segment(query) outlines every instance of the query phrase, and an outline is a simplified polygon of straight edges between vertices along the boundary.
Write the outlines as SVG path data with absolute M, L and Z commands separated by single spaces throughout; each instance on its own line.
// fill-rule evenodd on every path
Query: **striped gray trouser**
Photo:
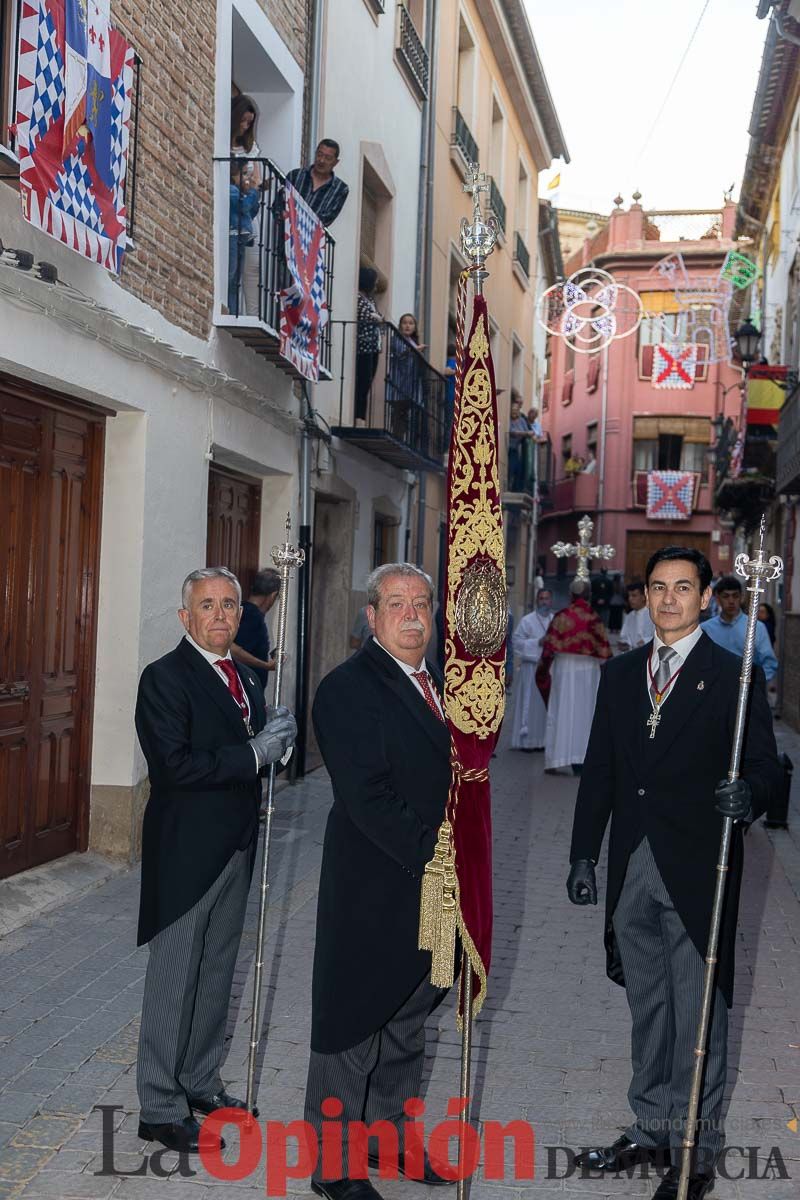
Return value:
M 673 1163 L 678 1163 L 688 1105 L 702 992 L 704 960 L 687 933 L 664 884 L 646 837 L 630 857 L 623 888 L 612 919 L 621 957 L 632 1020 L 631 1051 L 633 1074 L 627 1098 L 637 1119 L 626 1131 L 628 1137 L 643 1145 L 660 1146 L 670 1143 Z M 724 998 L 717 988 L 714 998 L 697 1135 L 697 1169 L 710 1169 L 723 1144 L 721 1111 L 726 1074 L 727 1046 L 727 1010 Z
M 143 1001 L 137 1065 L 137 1084 L 142 1120 L 154 1124 L 178 1123 L 190 1114 L 187 1097 L 208 1098 L 223 1089 L 219 1073 L 233 977 L 248 896 L 250 849 L 236 851 L 212 886 L 190 910 L 160 932 L 150 942 Z
M 425 1023 L 442 991 L 432 986 L 427 977 L 385 1025 L 361 1042 L 343 1051 L 327 1054 L 311 1051 L 304 1113 L 305 1119 L 316 1131 L 319 1146 L 323 1120 L 321 1108 L 323 1100 L 330 1097 L 340 1099 L 343 1105 L 342 1122 L 343 1159 L 341 1172 L 334 1173 L 333 1179 L 348 1177 L 346 1132 L 348 1123 L 354 1121 L 389 1121 L 400 1129 L 400 1149 L 402 1154 L 402 1123 L 406 1118 L 402 1106 L 407 1099 L 419 1097 L 424 1063 L 425 1039 Z M 312 1177 L 316 1181 L 324 1180 L 320 1155 Z

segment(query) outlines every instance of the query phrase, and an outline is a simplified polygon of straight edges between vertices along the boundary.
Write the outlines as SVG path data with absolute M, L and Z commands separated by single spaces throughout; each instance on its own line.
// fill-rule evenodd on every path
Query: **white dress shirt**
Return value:
M 425 694 L 419 681 L 413 677 L 415 672 L 426 672 L 429 676 L 431 692 L 438 709 L 444 720 L 444 715 L 438 690 L 429 671 L 424 656 L 419 666 L 415 668 L 398 659 L 387 650 L 373 634 L 373 640 L 402 670 L 409 678 L 412 684 L 425 700 Z
M 230 691 L 228 678 L 222 668 L 217 665 L 220 659 L 229 659 L 233 661 L 230 650 L 224 655 L 207 651 L 196 642 L 187 631 L 184 636 L 187 641 L 212 667 L 222 681 L 230 695 Z M 242 690 L 247 708 L 246 718 L 248 724 L 251 716 L 250 700 L 246 690 L 242 682 Z M 258 771 L 258 755 L 252 746 L 253 751 Z
M 703 635 L 702 627 L 698 625 L 691 633 L 678 640 L 669 647 L 678 657 L 679 661 L 673 666 L 673 674 L 682 668 L 690 653 Z M 648 694 L 650 694 L 650 674 L 655 679 L 659 664 L 658 649 L 666 644 L 660 638 L 656 632 L 653 636 L 653 647 L 649 661 L 648 684 Z M 662 706 L 673 692 L 675 680 L 662 700 Z

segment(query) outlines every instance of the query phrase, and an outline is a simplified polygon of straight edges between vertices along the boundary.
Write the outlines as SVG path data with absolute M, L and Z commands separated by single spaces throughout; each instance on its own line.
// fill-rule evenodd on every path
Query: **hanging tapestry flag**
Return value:
M 129 141 L 134 50 L 108 23 L 107 1 L 72 4 L 74 0 L 22 0 L 19 30 L 19 60 L 15 127 L 20 168 L 20 193 L 24 218 L 77 253 L 118 273 L 128 239 L 124 192 Z
M 280 353 L 306 378 L 315 382 L 319 380 L 320 334 L 328 319 L 328 309 L 325 291 L 325 230 L 323 224 L 291 184 L 286 183 L 285 190 L 284 227 L 286 265 L 292 282 L 280 295 Z
M 697 481 L 698 477 L 696 473 L 673 470 L 654 470 L 647 473 L 647 502 L 646 515 L 648 519 L 685 520 L 691 518 Z
M 780 414 L 786 398 L 788 367 L 780 365 L 754 364 L 749 369 L 747 380 L 747 402 L 746 425 L 765 425 L 777 428 Z
M 654 346 L 651 382 L 654 388 L 685 389 L 694 387 L 698 355 L 697 344 L 679 345 L 658 344 Z

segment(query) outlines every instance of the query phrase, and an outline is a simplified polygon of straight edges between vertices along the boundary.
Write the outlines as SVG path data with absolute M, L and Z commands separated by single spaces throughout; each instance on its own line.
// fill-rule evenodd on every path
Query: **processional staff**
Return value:
M 687 1200 L 705 1060 L 713 1003 L 719 939 L 729 868 L 729 861 L 734 819 L 726 816 L 723 820 L 716 879 L 705 965 L 700 1017 L 698 1023 L 696 1047 L 684 1140 L 677 1200 Z M 745 554 L 739 554 L 735 561 L 735 572 L 748 581 L 747 589 L 750 599 L 736 713 L 736 721 L 727 782 L 734 783 L 739 777 L 752 672 L 760 599 L 765 590 L 764 583 L 777 581 L 784 571 L 781 557 L 773 556 L 767 560 L 764 553 L 766 518 L 762 516 L 759 534 L 759 547 L 755 558 L 751 559 Z
M 615 548 L 609 544 L 591 545 L 591 536 L 595 525 L 588 515 L 584 515 L 578 522 L 579 541 L 575 543 L 565 543 L 560 541 L 551 546 L 552 553 L 557 557 L 577 557 L 576 578 L 587 581 L 590 579 L 589 564 L 590 560 L 595 559 L 608 560 L 614 557 L 616 552 Z
M 258 1117 L 258 1111 L 254 1108 L 255 1072 L 261 1026 L 261 1002 L 267 905 L 269 857 L 274 800 L 276 764 L 272 763 L 269 768 L 267 783 L 267 801 L 265 817 L 265 828 L 261 868 L 251 1027 L 247 1080 L 246 1107 L 249 1114 Z M 280 705 L 283 680 L 287 623 L 289 582 L 293 570 L 304 564 L 305 552 L 290 544 L 291 518 L 287 513 L 286 524 L 286 537 L 284 545 L 272 547 L 271 557 L 279 573 L 281 582 L 278 605 L 276 648 L 273 656 L 276 663 L 274 693 L 274 706 Z

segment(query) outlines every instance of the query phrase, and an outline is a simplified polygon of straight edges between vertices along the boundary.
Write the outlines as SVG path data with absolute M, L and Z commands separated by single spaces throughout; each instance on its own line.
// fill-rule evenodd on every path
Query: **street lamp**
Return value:
M 746 370 L 757 359 L 762 335 L 749 318 L 737 330 L 733 336 L 741 362 Z

